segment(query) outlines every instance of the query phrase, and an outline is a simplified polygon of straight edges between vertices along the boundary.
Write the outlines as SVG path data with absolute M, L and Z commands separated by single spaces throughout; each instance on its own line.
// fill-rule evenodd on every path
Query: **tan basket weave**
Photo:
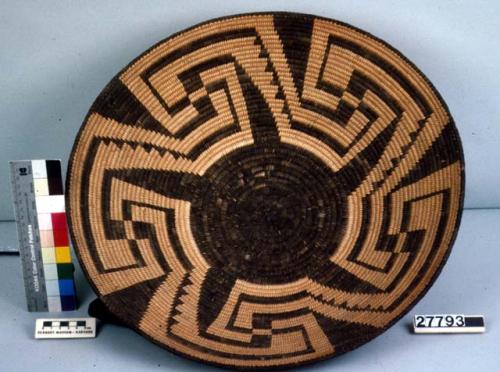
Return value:
M 462 207 L 464 180 L 462 151 L 458 134 L 446 106 L 428 80 L 398 52 L 373 36 L 345 24 L 319 17 L 287 13 L 239 15 L 206 22 L 161 41 L 129 65 L 110 82 L 92 106 L 76 140 L 68 169 L 67 200 L 73 241 L 81 263 L 97 294 L 113 314 L 152 341 L 184 356 L 222 366 L 245 368 L 293 366 L 344 353 L 376 337 L 407 312 L 431 285 L 447 258 L 458 227 Z

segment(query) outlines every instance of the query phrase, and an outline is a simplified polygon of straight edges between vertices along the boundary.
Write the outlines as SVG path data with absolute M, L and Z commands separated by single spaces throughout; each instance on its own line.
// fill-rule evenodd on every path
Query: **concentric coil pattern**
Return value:
M 304 15 L 279 13 L 236 16 L 205 23 L 167 39 L 143 54 L 111 81 L 92 107 L 75 143 L 68 173 L 68 201 L 72 235 L 81 264 L 99 296 L 116 316 L 155 342 L 188 357 L 230 367 L 267 367 L 300 364 L 349 351 L 379 334 L 409 309 L 427 290 L 444 264 L 458 226 L 463 194 L 463 159 L 458 135 L 448 111 L 430 83 L 399 53 L 370 35 L 340 23 Z

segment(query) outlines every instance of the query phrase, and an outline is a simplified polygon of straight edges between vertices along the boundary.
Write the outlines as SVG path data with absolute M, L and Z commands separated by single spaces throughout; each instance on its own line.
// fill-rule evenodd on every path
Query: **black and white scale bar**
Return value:
M 415 333 L 435 333 L 433 334 L 442 333 L 481 333 L 485 332 L 485 326 L 484 317 L 481 315 L 446 314 L 427 314 L 425 315 L 415 315 L 413 324 Z
M 88 317 L 89 318 L 66 318 L 44 319 L 37 319 L 35 326 L 35 339 L 47 339 L 70 338 L 92 338 L 96 337 L 96 319 Z

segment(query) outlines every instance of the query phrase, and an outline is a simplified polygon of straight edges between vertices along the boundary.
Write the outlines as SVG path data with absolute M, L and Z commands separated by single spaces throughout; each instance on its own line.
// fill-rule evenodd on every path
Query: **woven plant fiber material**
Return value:
M 232 368 L 290 367 L 351 351 L 383 332 L 408 311 L 433 283 L 447 258 L 459 225 L 464 189 L 463 158 L 459 136 L 448 109 L 429 81 L 399 52 L 369 34 L 339 22 L 313 16 L 289 13 L 264 13 L 228 17 L 206 22 L 161 41 L 127 66 L 104 89 L 91 108 L 75 142 L 67 174 L 67 200 L 70 229 L 79 260 L 96 293 L 110 311 L 122 321 L 157 344 L 189 358 Z

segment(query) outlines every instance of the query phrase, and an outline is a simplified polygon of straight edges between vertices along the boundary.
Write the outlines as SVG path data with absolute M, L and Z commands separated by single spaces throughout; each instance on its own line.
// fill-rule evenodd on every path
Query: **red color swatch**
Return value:
M 67 231 L 66 229 L 61 229 L 55 230 L 54 228 L 53 232 L 54 238 L 54 246 L 57 247 L 62 247 L 69 246 L 68 236 Z
M 66 213 L 62 212 L 60 213 L 51 213 L 52 227 L 53 230 L 66 230 L 67 223 L 66 220 Z

